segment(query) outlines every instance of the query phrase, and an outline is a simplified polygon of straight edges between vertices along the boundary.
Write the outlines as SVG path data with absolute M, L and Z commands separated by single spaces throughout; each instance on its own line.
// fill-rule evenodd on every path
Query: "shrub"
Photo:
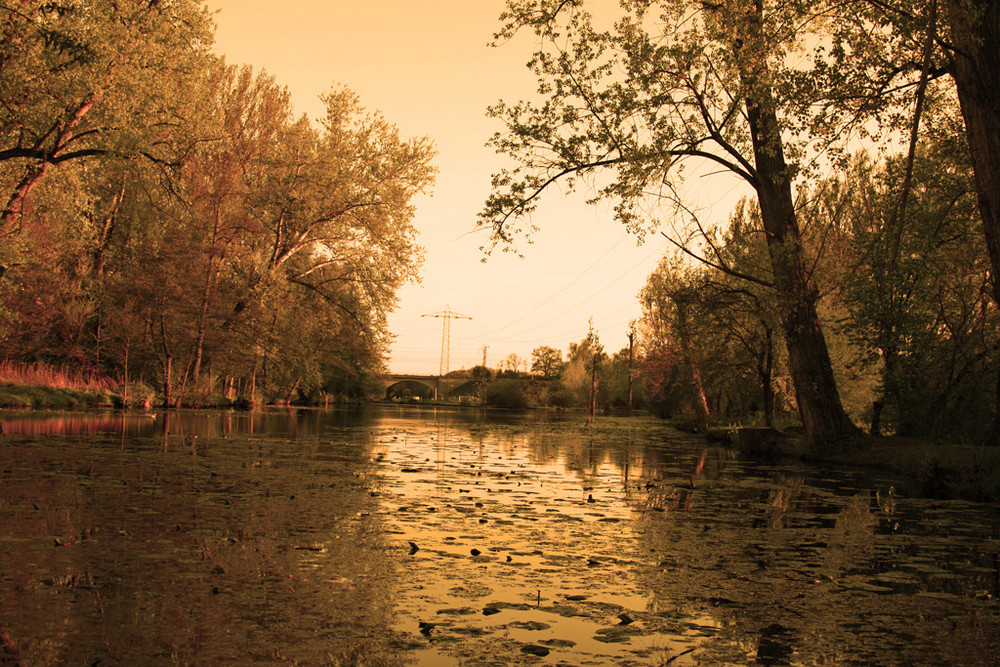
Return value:
M 510 379 L 500 379 L 488 384 L 486 391 L 486 401 L 488 405 L 495 407 L 519 409 L 528 407 L 528 400 L 522 382 Z

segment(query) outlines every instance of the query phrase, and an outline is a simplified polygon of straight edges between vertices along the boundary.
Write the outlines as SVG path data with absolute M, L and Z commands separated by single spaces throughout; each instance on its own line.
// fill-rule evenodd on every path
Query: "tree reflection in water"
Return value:
M 120 417 L 4 421 L 0 559 L 3 573 L 0 624 L 6 638 L 2 656 L 32 665 L 98 661 L 139 664 L 149 661 L 212 663 L 235 659 L 349 663 L 359 654 L 371 663 L 394 662 L 383 646 L 390 611 L 393 570 L 387 563 L 379 517 L 368 483 L 371 440 L 358 428 L 348 444 L 322 437 L 330 421 L 317 415 L 161 414 L 157 419 L 125 420 L 126 448 L 109 424 L 121 423 Z
M 603 418 L 587 429 L 581 420 L 394 407 L 358 413 L 312 411 L 83 415 L 2 420 L 0 510 L 0 657 L 29 664 L 73 662 L 214 662 L 251 660 L 337 664 L 526 664 L 543 661 L 577 664 L 995 664 L 998 652 L 996 507 L 908 498 L 897 480 L 867 480 L 849 471 L 818 472 L 804 466 L 742 461 L 732 452 L 670 429 L 655 420 Z

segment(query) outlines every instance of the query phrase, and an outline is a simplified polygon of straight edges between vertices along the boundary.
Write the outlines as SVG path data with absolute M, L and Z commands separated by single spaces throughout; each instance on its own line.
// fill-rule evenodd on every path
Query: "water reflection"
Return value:
M 393 570 L 386 560 L 379 515 L 367 484 L 370 439 L 357 429 L 349 443 L 319 437 L 328 424 L 336 428 L 337 418 L 316 420 L 316 415 L 235 415 L 173 414 L 140 423 L 126 420 L 120 433 L 106 432 L 107 416 L 69 419 L 61 428 L 51 420 L 30 420 L 30 428 L 4 428 L 0 457 L 4 461 L 0 529 L 2 657 L 31 664 L 109 661 L 114 663 L 175 662 L 216 663 L 227 659 L 351 663 L 356 655 L 393 663 L 392 652 L 382 648 L 392 607 Z M 26 437 L 45 429 L 43 438 Z
M 16 435 L 37 437 L 47 435 L 77 436 L 104 433 L 123 433 L 131 435 L 141 435 L 151 433 L 154 429 L 155 414 L 106 413 L 108 414 L 76 413 L 77 414 L 39 415 L 26 414 L 19 417 L 0 418 L 0 434 L 11 436 Z
M 506 664 L 532 662 L 575 664 L 994 664 L 999 653 L 997 509 L 993 506 L 913 499 L 899 492 L 899 480 L 868 479 L 859 473 L 740 461 L 734 454 L 645 419 L 602 419 L 590 428 L 571 417 L 489 415 L 481 410 L 390 409 L 334 412 L 307 410 L 9 417 L 2 419 L 0 517 L 0 658 L 34 664 L 88 661 L 209 663 L 237 660 L 346 664 Z

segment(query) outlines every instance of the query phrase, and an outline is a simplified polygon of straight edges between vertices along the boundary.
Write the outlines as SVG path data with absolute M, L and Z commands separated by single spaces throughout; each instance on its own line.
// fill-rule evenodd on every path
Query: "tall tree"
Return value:
M 414 278 L 422 256 L 411 221 L 414 212 L 412 198 L 430 188 L 435 172 L 430 163 L 435 151 L 427 138 L 403 140 L 395 127 L 378 114 L 367 113 L 353 91 L 337 87 L 324 97 L 328 109 L 319 132 L 303 118 L 285 128 L 267 166 L 267 173 L 253 201 L 253 212 L 263 231 L 257 248 L 259 276 L 269 279 L 279 278 L 304 290 L 314 291 L 348 317 L 380 324 L 395 302 L 395 288 Z
M 285 300 L 313 303 L 317 316 L 338 323 L 327 328 L 373 352 L 369 359 L 380 359 L 388 344 L 387 315 L 396 304 L 396 291 L 403 283 L 415 279 L 423 256 L 412 225 L 413 199 L 432 185 L 435 171 L 430 163 L 435 151 L 427 138 L 401 139 L 398 129 L 377 113 L 366 112 L 354 92 L 338 86 L 325 95 L 326 115 L 317 129 L 303 117 L 282 127 L 261 166 L 261 174 L 249 199 L 249 212 L 257 231 L 247 240 L 247 251 L 237 268 L 246 289 L 232 308 L 239 318 L 253 322 L 254 341 L 270 343 L 259 349 L 262 368 L 284 358 L 295 330 L 280 326 L 278 315 Z M 325 344 L 316 347 L 328 366 L 350 347 Z M 339 367 L 348 368 L 350 358 L 339 358 Z
M 982 216 L 987 248 L 993 269 L 993 294 L 995 302 L 1000 303 L 1000 259 L 1000 5 L 992 0 L 944 0 L 950 31 L 949 40 L 952 47 L 951 73 L 955 81 L 976 180 L 980 212 Z
M 588 423 L 592 423 L 596 416 L 598 400 L 598 377 L 602 362 L 607 358 L 591 320 L 587 337 L 585 340 L 585 345 L 591 352 L 587 361 L 586 366 L 589 371 L 590 378 L 589 407 L 589 418 Z
M 596 332 L 594 331 L 591 323 L 587 336 L 578 343 L 570 343 L 568 349 L 567 360 L 561 372 L 561 379 L 572 403 L 581 407 L 590 408 L 594 369 L 599 368 L 606 357 Z M 596 396 L 596 400 L 603 403 L 603 396 Z
M 531 372 L 540 374 L 544 377 L 549 378 L 557 376 L 561 371 L 563 365 L 562 352 L 549 346 L 541 346 L 532 351 L 532 355 Z
M 992 294 L 994 302 L 1000 307 L 1000 4 L 992 0 L 946 0 L 954 52 L 951 69 L 956 85 L 966 129 L 968 144 L 975 175 L 979 209 L 982 217 L 986 246 L 992 269 Z M 988 439 L 992 445 L 1000 444 L 1000 373 L 995 388 L 996 398 L 994 424 Z
M 718 262 L 718 267 L 705 267 L 697 292 L 704 319 L 703 329 L 710 329 L 720 338 L 727 362 L 726 372 L 736 378 L 753 378 L 759 388 L 759 397 L 753 401 L 760 405 L 765 425 L 773 425 L 776 398 L 775 379 L 778 365 L 775 333 L 778 328 L 772 277 L 767 256 L 766 244 L 757 219 L 759 211 L 746 200 L 741 200 L 731 215 L 728 228 L 722 236 L 721 243 L 713 241 L 714 257 Z
M 902 156 L 879 161 L 861 157 L 849 172 L 822 185 L 825 214 L 816 218 L 817 231 L 838 249 L 838 257 L 826 258 L 819 269 L 839 286 L 829 297 L 847 306 L 842 326 L 858 350 L 861 363 L 876 369 L 878 383 L 871 427 L 874 434 L 883 429 L 905 434 L 949 435 L 982 439 L 993 395 L 991 387 L 996 371 L 997 309 L 991 302 L 989 259 L 983 246 L 973 180 L 961 132 L 934 137 L 940 128 L 931 128 L 933 133 L 914 156 L 912 198 L 899 238 L 887 233 L 904 171 Z M 951 131 L 955 123 L 945 108 L 941 114 Z
M 756 191 L 777 297 L 777 303 L 801 416 L 808 437 L 817 443 L 851 437 L 857 430 L 842 407 L 817 310 L 818 292 L 804 254 L 792 187 L 803 160 L 834 145 L 838 130 L 817 133 L 821 120 L 807 116 L 818 91 L 796 83 L 809 78 L 786 63 L 821 63 L 802 27 L 820 30 L 833 22 L 824 3 L 723 1 L 707 4 L 682 0 L 626 0 L 625 14 L 612 30 L 596 31 L 580 0 L 510 0 L 500 37 L 509 37 L 522 28 L 532 28 L 544 43 L 530 64 L 540 80 L 541 103 L 497 104 L 490 113 L 505 120 L 508 130 L 494 137 L 495 148 L 515 158 L 521 166 L 494 176 L 494 190 L 481 216 L 481 223 L 492 228 L 494 242 L 508 243 L 525 228 L 517 224 L 533 212 L 539 197 L 551 184 L 611 173 L 610 182 L 596 188 L 594 199 L 617 199 L 616 214 L 631 231 L 640 233 L 657 222 L 646 217 L 663 199 L 683 203 L 683 168 L 686 163 L 706 163 L 736 175 Z
M 852 71 L 869 81 L 851 101 L 877 108 L 886 108 L 886 99 L 899 97 L 898 93 L 913 91 L 913 113 L 901 113 L 899 107 L 877 118 L 878 124 L 910 133 L 909 165 L 905 173 L 911 174 L 917 145 L 922 138 L 921 115 L 928 80 L 950 76 L 959 100 L 965 136 L 974 169 L 979 211 L 983 221 L 982 233 L 994 277 L 1000 274 L 1000 136 L 1000 5 L 992 0 L 858 0 L 850 4 L 854 11 L 846 17 L 838 37 L 836 66 L 828 68 L 829 73 Z M 889 233 L 897 240 L 902 236 L 910 178 L 904 177 L 898 191 L 898 198 Z M 996 419 L 992 441 L 1000 442 L 1000 381 L 998 377 Z M 991 279 L 991 294 L 995 303 L 1000 304 L 1000 281 Z
M 776 328 L 772 289 L 766 286 L 770 278 L 765 244 L 744 201 L 735 210 L 726 233 L 718 240 L 712 238 L 715 258 L 728 268 L 692 262 L 690 258 L 666 256 L 650 275 L 640 295 L 643 311 L 641 340 L 646 352 L 643 367 L 643 378 L 656 388 L 657 400 L 666 413 L 689 405 L 696 421 L 704 425 L 711 410 L 727 419 L 747 419 L 762 414 L 765 425 L 773 426 L 779 370 L 783 367 L 773 335 Z M 758 282 L 735 277 L 727 271 L 739 273 Z
M 335 87 L 325 98 L 328 113 L 318 126 L 291 116 L 287 91 L 247 68 L 228 67 L 211 52 L 212 22 L 202 0 L 18 0 L 0 4 L 0 296 L 0 344 L 7 355 L 65 360 L 157 381 L 168 404 L 198 401 L 212 391 L 221 372 L 227 386 L 274 399 L 361 386 L 356 376 L 379 369 L 390 337 L 385 320 L 401 284 L 416 277 L 422 255 L 412 223 L 413 198 L 431 186 L 433 149 L 428 139 L 405 139 L 379 114 L 366 112 L 353 92 Z
M 188 269 L 199 271 L 202 281 L 195 325 L 195 338 L 191 376 L 195 385 L 199 382 L 210 318 L 223 323 L 233 304 L 220 304 L 217 295 L 223 271 L 233 249 L 258 229 L 250 217 L 250 196 L 256 189 L 262 187 L 260 180 L 265 161 L 272 151 L 280 133 L 289 123 L 291 108 L 288 93 L 266 75 L 254 76 L 250 68 L 214 67 L 208 74 L 210 91 L 206 98 L 213 103 L 202 131 L 207 135 L 185 162 L 183 192 L 185 216 L 196 236 L 191 241 L 201 249 L 202 261 Z

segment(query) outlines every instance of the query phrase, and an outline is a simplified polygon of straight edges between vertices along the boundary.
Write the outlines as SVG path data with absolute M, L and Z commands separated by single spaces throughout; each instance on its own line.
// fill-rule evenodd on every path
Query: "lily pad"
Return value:
M 508 624 L 506 626 L 525 630 L 534 631 L 547 630 L 552 626 L 544 622 L 532 621 L 515 621 Z

